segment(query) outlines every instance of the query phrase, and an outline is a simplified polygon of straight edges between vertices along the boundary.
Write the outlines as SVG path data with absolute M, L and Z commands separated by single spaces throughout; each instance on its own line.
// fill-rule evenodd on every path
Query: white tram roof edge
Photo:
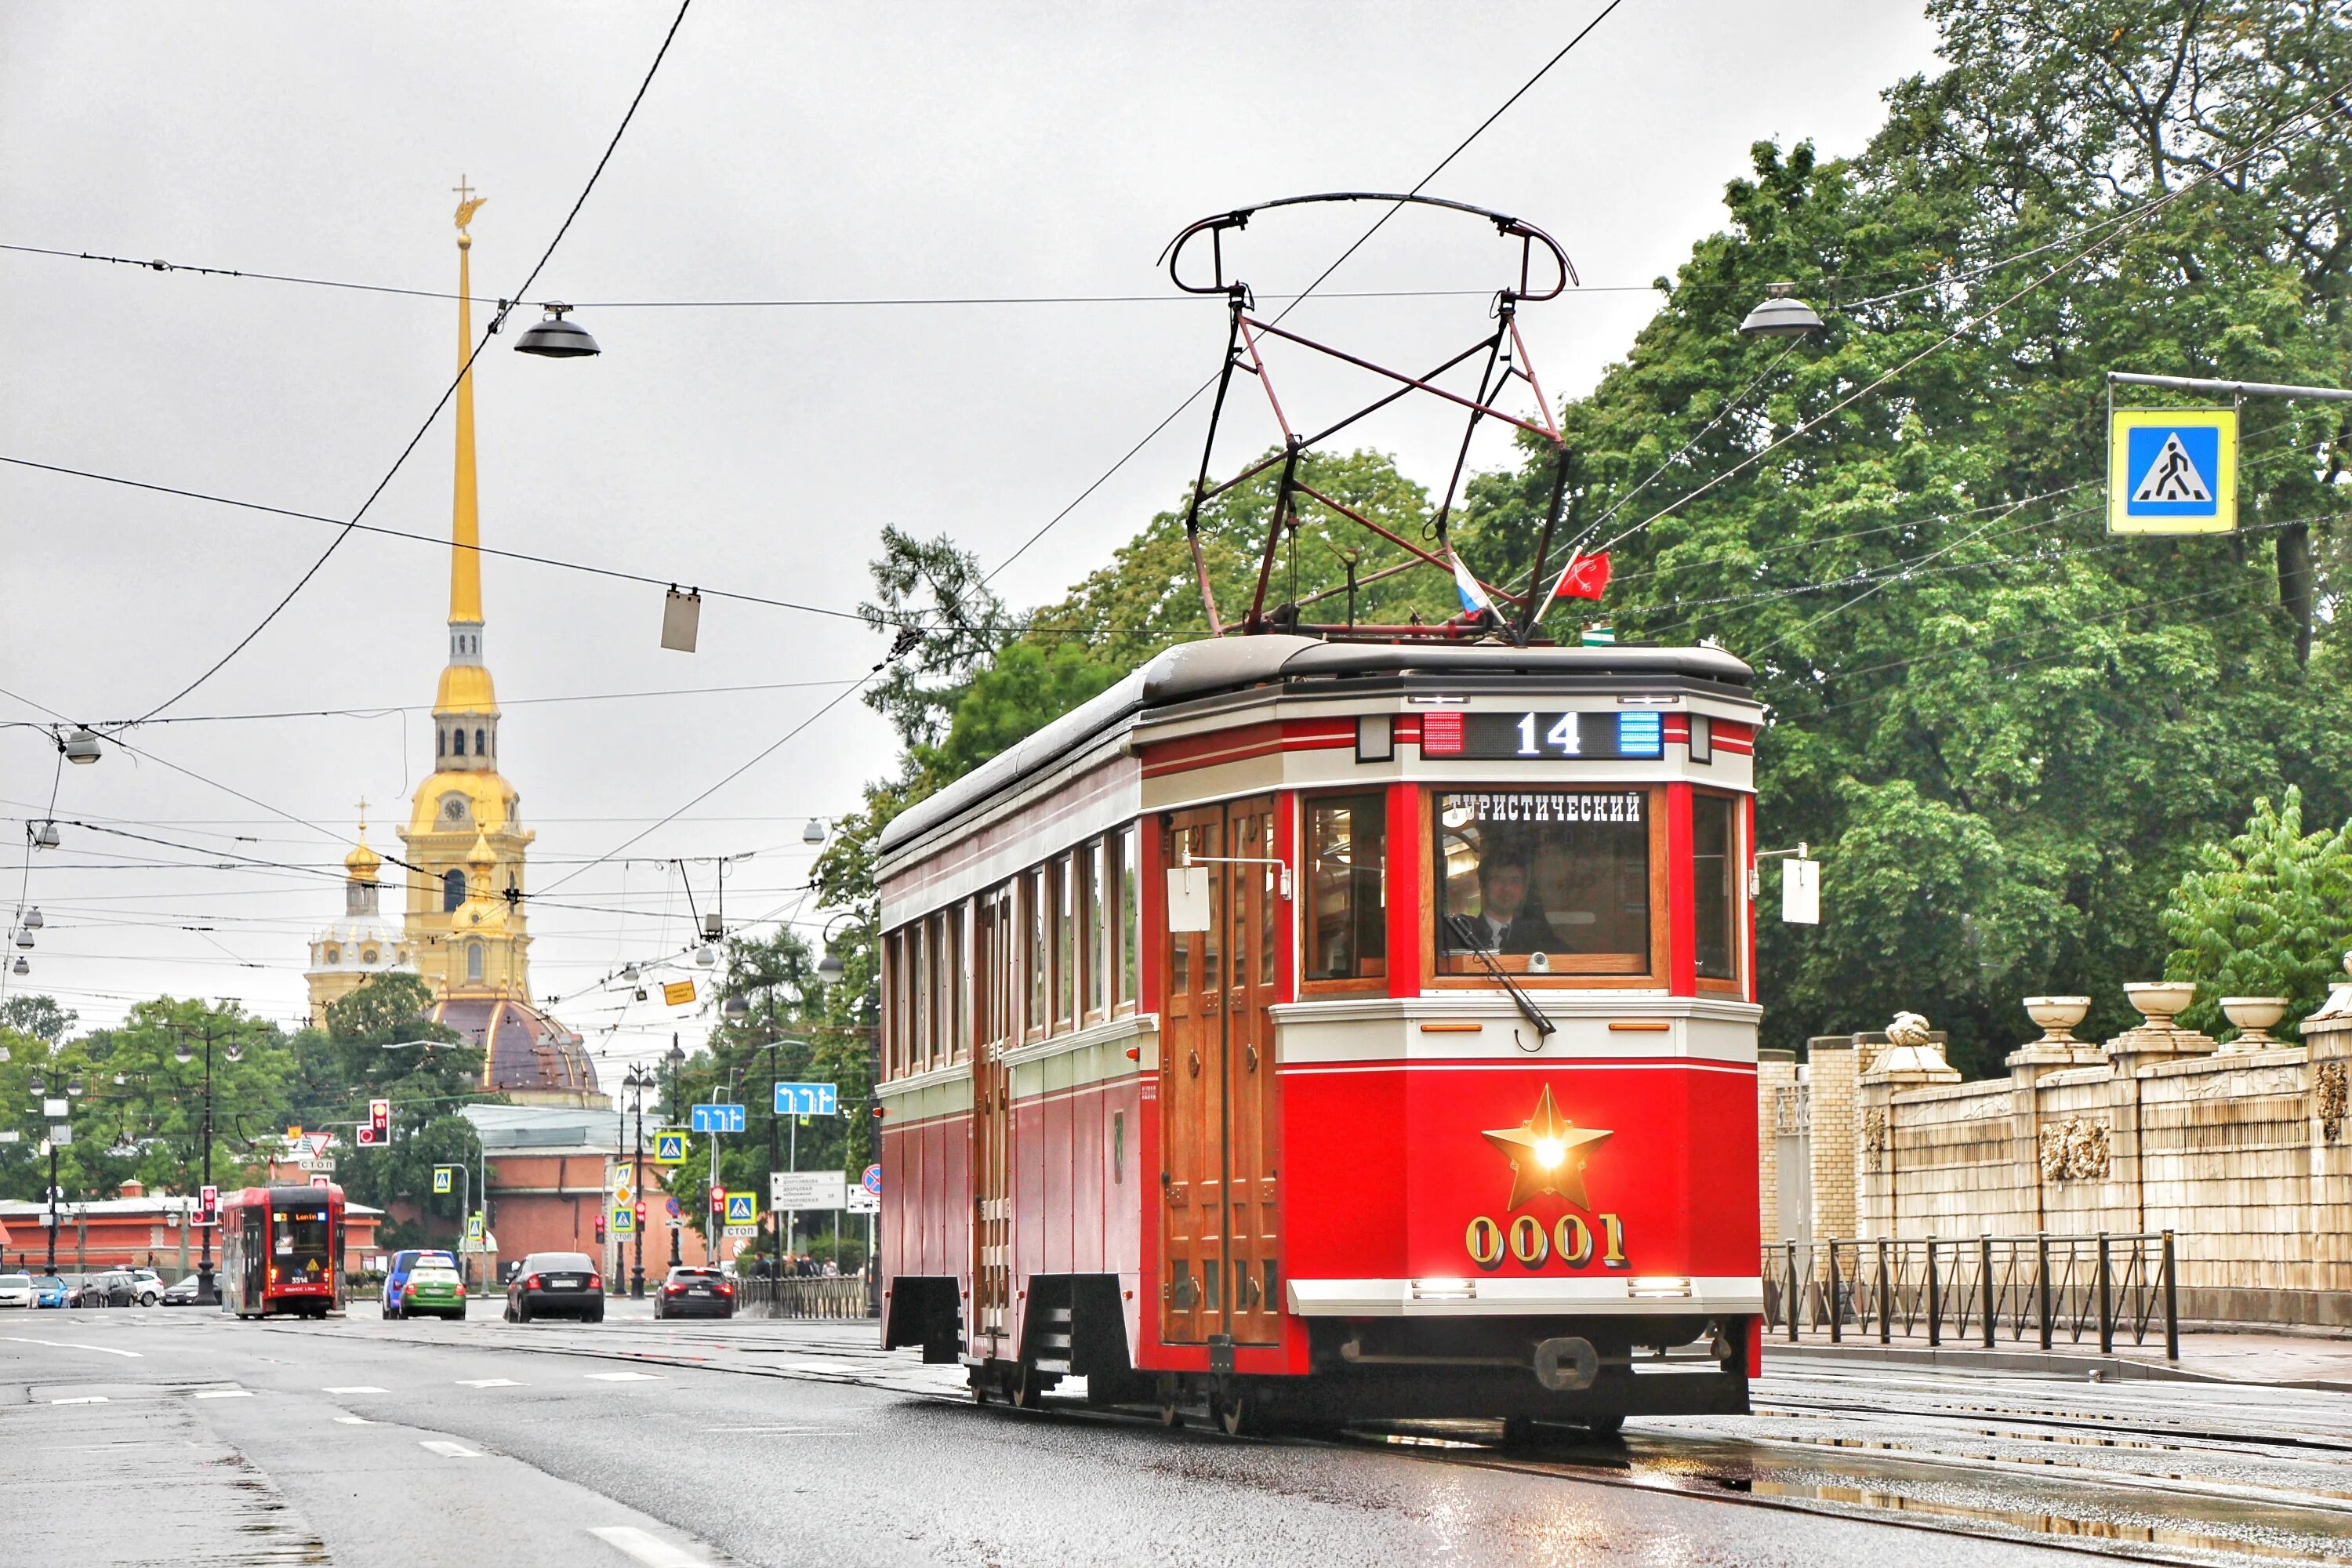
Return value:
M 1168 648 L 1108 689 L 898 816 L 884 830 L 876 847 L 886 858 L 1144 710 L 1277 682 L 1423 675 L 1454 679 L 1513 675 L 1574 679 L 1592 677 L 1698 682 L 1745 692 L 1751 682 L 1751 667 L 1727 652 L 1713 648 L 1620 646 L 1517 647 L 1499 644 L 1420 645 L 1340 643 L 1289 635 L 1268 634 L 1202 640 Z

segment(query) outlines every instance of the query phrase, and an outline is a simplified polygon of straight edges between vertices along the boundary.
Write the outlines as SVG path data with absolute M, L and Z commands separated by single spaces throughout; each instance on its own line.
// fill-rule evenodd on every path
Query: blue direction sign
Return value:
M 774 1110 L 776 1114 L 803 1116 L 814 1115 L 831 1116 L 838 1114 L 836 1084 L 832 1083 L 779 1082 L 774 1087 Z
M 2231 408 L 2154 409 L 2115 409 L 2109 435 L 2109 529 L 2111 532 L 2210 532 L 2232 531 L 2236 526 L 2237 413 Z
M 741 1104 L 710 1103 L 693 1105 L 690 1109 L 690 1128 L 691 1131 L 722 1133 L 744 1131 L 746 1125 L 746 1110 Z
M 882 1189 L 882 1172 L 879 1163 L 874 1163 L 865 1168 L 861 1181 L 863 1190 L 878 1197 Z

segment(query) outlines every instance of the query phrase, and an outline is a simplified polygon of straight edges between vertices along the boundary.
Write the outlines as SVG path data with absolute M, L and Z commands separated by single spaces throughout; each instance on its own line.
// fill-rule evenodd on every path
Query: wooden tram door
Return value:
M 1162 1118 L 1161 1328 L 1166 1342 L 1200 1343 L 1224 1335 L 1239 1345 L 1276 1342 L 1282 1300 L 1278 1272 L 1278 1133 L 1271 1005 L 1276 1001 L 1276 945 L 1281 906 L 1276 868 L 1273 865 L 1210 864 L 1210 930 L 1167 933 L 1163 948 L 1167 1031 L 1160 1064 Z M 1170 867 L 1185 845 L 1195 857 L 1274 858 L 1274 799 L 1265 796 L 1176 815 L 1164 844 Z
M 1003 1058 L 1016 1041 L 1020 976 L 1017 971 L 1019 946 L 1013 889 L 1009 887 L 981 905 L 975 935 L 975 965 L 979 1001 L 974 1009 L 977 1036 L 971 1053 L 973 1082 L 971 1151 L 973 1219 L 971 1236 L 972 1293 L 968 1352 L 975 1356 L 1000 1357 L 1011 1354 L 1011 1073 Z

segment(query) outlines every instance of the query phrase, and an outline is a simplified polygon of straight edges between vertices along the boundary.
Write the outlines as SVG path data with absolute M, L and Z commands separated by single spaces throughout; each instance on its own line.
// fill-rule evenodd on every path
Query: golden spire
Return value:
M 461 372 L 456 395 L 456 464 L 453 528 L 453 550 L 449 622 L 478 626 L 483 619 L 480 587 L 473 385 L 469 363 L 473 349 L 470 329 L 469 222 L 487 197 L 477 197 L 462 174 L 456 219 L 460 260 L 458 361 Z

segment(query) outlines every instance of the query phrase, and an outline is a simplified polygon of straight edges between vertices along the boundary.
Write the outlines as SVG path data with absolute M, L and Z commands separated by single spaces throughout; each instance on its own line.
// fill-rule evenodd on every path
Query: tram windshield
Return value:
M 271 1215 L 271 1264 L 278 1269 L 280 1279 L 322 1274 L 330 1268 L 331 1229 L 327 1211 L 323 1208 L 276 1209 Z
M 1434 803 L 1435 864 L 1444 881 L 1441 917 L 1435 923 L 1435 956 L 1440 973 L 1483 973 L 1482 952 L 1507 969 L 1528 973 L 1645 973 L 1652 968 L 1652 841 L 1654 826 L 1649 790 L 1638 788 L 1440 793 Z

